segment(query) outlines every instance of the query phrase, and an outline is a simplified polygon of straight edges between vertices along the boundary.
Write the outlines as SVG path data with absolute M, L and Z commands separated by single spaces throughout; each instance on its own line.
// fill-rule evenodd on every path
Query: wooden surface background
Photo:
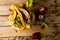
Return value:
M 55 32 L 56 31 L 56 29 L 54 29 L 55 28 L 49 27 L 48 31 L 47 29 L 41 29 L 41 27 L 39 25 L 35 25 L 31 27 L 31 29 L 26 29 L 22 33 L 19 30 L 17 30 L 17 33 L 15 29 L 11 27 L 8 22 L 9 10 L 11 4 L 14 3 L 14 4 L 19 4 L 20 2 L 26 2 L 27 0 L 0 0 L 0 37 L 8 37 L 8 36 L 31 36 L 33 33 L 35 33 L 35 32 L 41 32 L 43 35 L 49 35 L 49 34 L 52 34 L 53 35 L 52 32 Z M 43 4 L 48 7 L 49 10 L 54 10 L 54 7 L 50 7 L 50 5 L 54 5 L 54 0 L 50 0 L 46 2 L 43 2 L 42 1 L 41 2 L 39 1 L 39 4 Z M 47 22 L 50 22 L 50 20 L 52 20 L 54 18 L 55 14 L 53 14 L 53 12 L 51 12 L 51 14 L 53 14 L 53 15 L 50 15 L 54 17 L 49 19 L 46 19 Z M 56 17 L 54 20 L 57 22 L 60 22 L 60 19 L 59 19 L 60 18 L 60 16 Z M 59 10 L 60 11 L 60 7 L 57 7 L 57 10 Z M 57 1 L 58 3 L 57 4 L 60 4 L 60 0 Z M 59 21 L 56 21 L 56 18 L 59 20 Z M 60 13 L 59 11 L 57 14 Z M 38 1 L 35 1 L 38 2 Z M 50 13 L 50 12 L 49 12 Z M 59 17 L 59 18 L 58 17 Z M 48 21 L 47 20 L 48 20 Z M 52 30 L 52 31 L 51 31 Z

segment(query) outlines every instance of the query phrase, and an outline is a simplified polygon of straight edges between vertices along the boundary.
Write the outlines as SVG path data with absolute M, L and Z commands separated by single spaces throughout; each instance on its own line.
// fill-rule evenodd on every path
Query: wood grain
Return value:
M 0 11 L 0 16 L 8 16 L 9 15 L 9 11 Z
M 41 27 L 39 26 L 35 26 L 37 25 L 33 26 L 29 29 L 25 29 L 25 30 L 21 32 L 22 31 L 17 30 L 17 33 L 16 30 L 14 28 L 10 27 L 0 27 L 0 37 L 4 37 L 15 36 L 30 36 L 34 33 L 37 32 L 41 32 L 43 36 L 44 35 L 50 35 L 50 34 L 54 35 L 51 33 L 57 31 L 53 28 L 51 27 L 50 26 L 48 30 L 46 29 L 41 29 Z M 51 32 L 51 30 L 52 30 L 52 31 Z
M 4 6 L 0 6 L 0 15 L 9 15 L 9 10 L 11 6 L 9 5 L 2 5 Z
M 9 5 L 13 3 L 14 4 L 19 4 L 20 2 L 24 2 L 24 3 L 28 0 L 0 0 L 0 5 Z
M 9 16 L 5 16 L 1 17 L 0 15 L 0 26 L 9 26 L 8 17 Z
M 8 26 L 10 24 L 8 23 L 8 16 L 5 16 L 5 15 L 9 15 L 9 9 L 10 9 L 10 5 L 13 3 L 15 4 L 19 4 L 20 2 L 24 2 L 25 3 L 27 0 L 0 0 L 0 37 L 9 37 L 9 36 L 31 36 L 32 34 L 36 32 L 41 32 L 43 35 L 49 35 L 52 34 L 52 32 L 55 32 L 56 30 L 53 28 L 49 27 L 49 29 L 41 29 L 41 26 L 40 25 L 34 25 L 34 26 L 31 26 L 31 28 L 30 29 L 25 29 L 22 33 L 18 29 L 16 33 L 16 29 L 13 28 L 11 26 Z M 40 3 L 46 6 L 49 7 L 51 4 L 54 4 L 54 0 L 49 0 L 49 2 L 45 2 L 45 3 L 43 2 L 43 3 Z M 49 22 L 51 19 L 53 19 L 53 18 L 50 18 L 50 20 L 48 19 L 46 21 L 48 21 Z M 51 8 L 52 11 L 54 8 Z M 60 16 L 57 18 L 58 19 L 60 18 Z M 54 16 L 54 14 L 52 16 Z M 58 22 L 60 22 L 60 20 Z M 3 28 L 2 26 L 4 26 Z M 56 19 L 55 19 L 56 20 Z M 49 20 L 49 21 L 48 21 Z M 51 31 L 52 30 L 52 31 Z

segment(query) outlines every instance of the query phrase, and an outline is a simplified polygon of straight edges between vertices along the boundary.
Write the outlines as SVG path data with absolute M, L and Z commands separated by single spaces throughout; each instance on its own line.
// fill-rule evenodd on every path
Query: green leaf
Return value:
M 28 2 L 26 2 L 26 6 L 28 9 Z

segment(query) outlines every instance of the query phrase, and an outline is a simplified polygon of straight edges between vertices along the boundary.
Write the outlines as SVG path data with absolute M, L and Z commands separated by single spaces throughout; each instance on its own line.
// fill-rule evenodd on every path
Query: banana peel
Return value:
M 17 14 L 18 13 L 18 16 L 20 18 L 20 21 L 21 21 L 22 25 L 18 26 L 15 27 L 18 28 L 19 30 L 21 30 L 21 31 L 24 30 L 25 28 L 30 28 L 30 24 L 26 23 L 25 22 L 23 18 L 22 13 L 20 11 L 18 7 L 16 7 L 16 5 L 13 4 L 11 5 L 11 8 L 14 12 L 13 14 L 14 16 L 12 17 L 12 15 L 10 13 L 9 20 L 11 24 L 11 22 L 13 22 L 12 24 L 15 22 L 10 20 L 10 19 L 14 20 Z M 30 16 L 26 10 L 20 8 L 21 10 L 24 14 L 28 20 L 30 18 Z M 16 12 L 18 12 L 16 13 Z M 23 10 L 24 10 L 24 11 Z M 11 18 L 10 17 L 11 17 Z M 13 19 L 12 19 L 13 18 Z M 12 25 L 13 26 L 13 25 Z M 23 25 L 23 26 L 22 26 Z
M 26 19 L 28 19 L 26 24 L 24 25 L 26 28 L 30 28 L 30 24 L 27 23 L 31 23 L 30 16 L 28 12 L 24 9 L 23 8 L 19 8 L 22 13 L 24 14 Z M 23 28 L 22 27 L 22 29 L 23 29 Z
M 26 19 L 29 19 L 30 17 L 29 13 L 24 9 L 23 8 L 19 8 L 22 13 L 24 14 Z
M 26 28 L 30 28 L 30 24 L 26 24 L 26 26 L 25 24 Z
M 14 20 L 16 16 L 16 12 L 17 11 L 13 10 L 13 16 L 10 12 L 10 15 L 8 19 L 9 19 L 9 24 L 13 24 L 14 22 Z
M 21 23 L 24 25 L 25 24 L 23 18 L 22 14 L 21 13 L 17 7 L 13 4 L 11 5 L 12 9 L 16 10 L 18 14 L 20 17 Z

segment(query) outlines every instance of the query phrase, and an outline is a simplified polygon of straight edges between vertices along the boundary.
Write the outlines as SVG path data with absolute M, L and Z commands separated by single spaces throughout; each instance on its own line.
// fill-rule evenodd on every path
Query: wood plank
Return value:
M 9 11 L 0 11 L 0 16 L 3 16 L 7 15 L 8 16 L 9 15 Z
M 21 34 L 21 31 L 15 29 L 11 27 L 0 27 L 0 37 L 4 37 L 15 36 L 30 36 L 34 33 L 37 32 L 41 32 L 43 36 L 44 35 L 51 35 L 49 34 L 53 35 L 52 32 L 56 32 L 57 31 L 53 28 L 51 27 L 50 26 L 48 30 L 46 29 L 41 29 L 41 26 L 35 26 L 37 25 L 33 26 L 29 29 L 25 29 L 24 32 L 23 30 Z M 52 31 L 51 32 L 51 30 L 52 30 Z M 17 32 L 16 33 L 16 31 L 17 31 Z
M 60 7 L 56 7 L 56 11 L 57 9 L 60 13 Z
M 2 5 L 4 6 L 0 6 L 0 15 L 9 15 L 9 10 L 11 6 L 9 5 Z
M 49 23 L 50 22 L 52 21 L 50 20 L 54 20 L 55 16 L 56 15 L 52 13 L 54 12 L 50 12 L 50 13 L 46 15 L 45 21 Z
M 60 16 L 57 16 L 57 18 L 56 16 L 54 20 L 56 23 L 60 23 Z
M 10 27 L 0 27 L 0 37 L 4 37 L 15 36 L 31 36 L 34 30 L 34 32 L 41 30 L 37 28 L 39 27 L 36 28 L 39 30 L 31 29 L 32 30 L 28 29 L 23 31 L 22 34 L 21 34 L 19 30 L 18 30 L 17 34 L 15 31 L 16 31 L 14 28 Z
M 0 26 L 9 26 L 8 17 L 9 16 L 5 16 L 1 17 L 0 15 Z
M 21 2 L 26 2 L 28 0 L 0 0 L 0 5 L 12 4 L 12 3 L 15 4 L 19 4 Z
M 8 21 L 8 16 L 0 16 L 0 21 Z
M 57 0 L 57 3 L 60 3 L 60 0 Z
M 50 17 L 46 17 L 45 20 L 45 21 L 49 23 L 50 22 L 55 23 L 60 23 L 60 12 L 58 13 L 57 11 L 57 14 L 59 14 L 59 16 L 56 16 L 56 14 L 50 14 L 49 13 Z M 48 15 L 48 14 L 47 13 L 47 15 Z M 52 21 L 53 19 L 53 22 Z
M 9 11 L 9 8 L 12 6 L 8 5 L 2 5 L 4 6 L 0 6 L 0 11 Z
M 4 21 L 0 22 L 0 28 L 2 25 L 2 27 L 6 26 L 10 26 L 8 21 Z

